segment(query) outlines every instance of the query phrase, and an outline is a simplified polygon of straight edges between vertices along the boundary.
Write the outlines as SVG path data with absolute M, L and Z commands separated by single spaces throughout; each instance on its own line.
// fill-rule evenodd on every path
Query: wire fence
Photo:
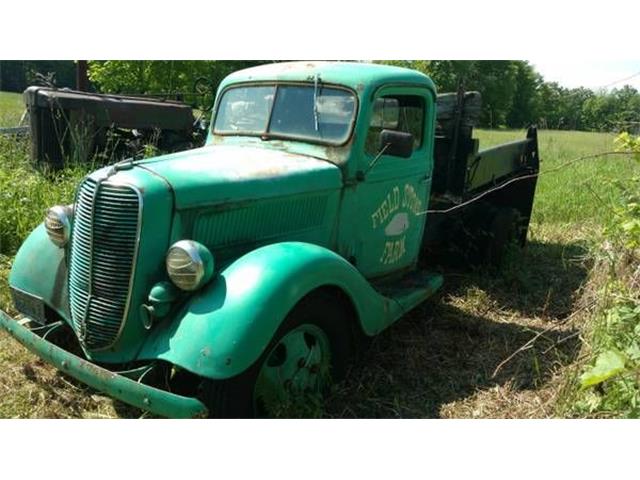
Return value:
M 492 193 L 505 188 L 514 183 L 539 177 L 539 176 L 557 172 L 565 168 L 578 162 L 601 157 L 614 156 L 628 156 L 639 155 L 635 152 L 617 151 L 605 151 L 599 153 L 584 155 L 570 160 L 548 170 L 520 176 L 503 182 L 461 203 L 445 209 L 429 209 L 418 213 L 418 215 L 435 214 L 447 214 L 467 206 L 483 198 Z

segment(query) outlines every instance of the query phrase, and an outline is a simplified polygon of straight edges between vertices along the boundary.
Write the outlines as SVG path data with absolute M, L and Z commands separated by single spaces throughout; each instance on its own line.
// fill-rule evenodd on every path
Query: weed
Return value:
M 640 326 L 640 296 L 638 289 L 640 278 L 640 178 L 632 177 L 624 181 L 612 182 L 612 191 L 617 193 L 617 197 L 608 208 L 612 214 L 602 230 L 601 244 L 593 250 L 598 262 L 592 274 L 598 308 L 584 330 L 586 339 L 583 351 L 585 359 L 569 378 L 559 407 L 564 414 L 575 416 L 621 417 L 636 418 L 640 416 Z M 640 153 L 640 140 L 623 133 L 615 142 L 623 149 Z

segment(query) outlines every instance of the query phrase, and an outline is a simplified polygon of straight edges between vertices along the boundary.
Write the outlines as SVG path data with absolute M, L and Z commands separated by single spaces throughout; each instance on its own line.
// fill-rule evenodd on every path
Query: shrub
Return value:
M 612 215 L 604 229 L 604 241 L 596 253 L 599 258 L 596 268 L 605 268 L 606 274 L 602 287 L 598 293 L 600 306 L 591 324 L 587 337 L 589 359 L 579 378 L 580 389 L 572 403 L 571 410 L 577 415 L 640 417 L 640 202 L 640 178 L 636 177 L 624 182 L 617 182 L 612 185 L 618 192 L 618 201 L 610 206 Z M 623 133 L 615 140 L 619 149 L 636 154 L 636 159 L 640 162 L 640 137 L 636 138 Z

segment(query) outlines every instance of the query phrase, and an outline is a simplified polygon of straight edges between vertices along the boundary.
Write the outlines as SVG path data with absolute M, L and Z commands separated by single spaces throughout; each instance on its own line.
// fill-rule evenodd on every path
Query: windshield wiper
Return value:
M 320 74 L 316 73 L 314 79 L 314 101 L 313 110 L 314 120 L 315 132 L 319 131 L 318 107 L 318 91 L 319 75 Z

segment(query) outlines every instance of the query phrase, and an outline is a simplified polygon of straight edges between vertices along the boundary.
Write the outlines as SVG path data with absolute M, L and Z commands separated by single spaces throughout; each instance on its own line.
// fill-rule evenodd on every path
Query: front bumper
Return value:
M 65 350 L 42 338 L 0 310 L 0 326 L 32 352 L 58 369 L 68 374 L 82 382 L 115 398 L 138 408 L 169 418 L 182 418 L 203 417 L 207 415 L 207 408 L 197 399 L 178 395 L 146 385 L 98 366 Z

